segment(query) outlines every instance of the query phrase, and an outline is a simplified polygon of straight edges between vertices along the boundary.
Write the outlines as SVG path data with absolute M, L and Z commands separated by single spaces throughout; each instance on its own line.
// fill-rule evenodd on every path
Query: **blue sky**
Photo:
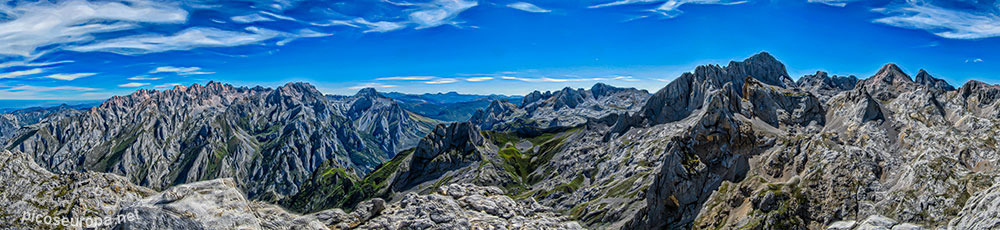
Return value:
M 958 86 L 971 79 L 1000 84 L 995 63 L 1000 61 L 1000 1 L 977 1 L 737 0 L 694 0 L 476 1 L 472 0 L 264 1 L 71 1 L 15 1 L 0 4 L 0 99 L 45 99 L 66 100 L 99 99 L 126 94 L 141 88 L 162 89 L 214 80 L 239 85 L 277 86 L 290 81 L 308 81 L 327 94 L 351 94 L 362 87 L 411 93 L 455 91 L 482 94 L 522 94 L 535 90 L 554 90 L 564 87 L 587 87 L 599 82 L 654 91 L 698 65 L 740 60 L 761 51 L 768 51 L 785 63 L 793 79 L 822 69 L 833 74 L 869 77 L 882 65 L 894 61 L 912 76 L 921 68 Z

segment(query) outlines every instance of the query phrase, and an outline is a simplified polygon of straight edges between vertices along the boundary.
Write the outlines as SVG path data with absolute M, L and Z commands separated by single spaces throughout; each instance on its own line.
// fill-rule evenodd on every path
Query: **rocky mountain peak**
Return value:
M 294 82 L 292 83 L 288 83 L 283 86 L 277 88 L 271 95 L 269 99 L 270 102 L 275 103 L 280 102 L 286 105 L 305 104 L 310 104 L 314 105 L 321 104 L 324 98 L 323 94 L 310 84 L 301 82 Z
M 788 87 L 794 83 L 788 75 L 785 66 L 768 52 L 762 52 L 748 58 L 741 62 L 731 61 L 725 68 L 726 72 L 737 80 L 741 80 L 747 76 L 751 76 L 766 84 L 784 87 Z M 743 87 L 739 83 L 736 87 Z
M 317 97 L 321 97 L 324 95 L 319 91 L 312 85 L 308 83 L 300 82 L 293 82 L 285 84 L 284 86 L 278 88 L 277 91 L 283 93 L 283 94 L 300 95 Z
M 381 97 L 381 96 L 377 91 L 376 89 L 372 88 L 364 88 L 360 90 L 354 95 L 357 97 Z
M 591 91 L 592 95 L 595 99 L 603 96 L 608 95 L 614 92 L 621 90 L 621 88 L 617 88 L 603 83 L 597 83 L 591 87 Z
M 501 100 L 494 100 L 484 109 L 478 109 L 468 121 L 478 125 L 481 130 L 491 130 L 494 125 L 501 123 L 513 116 L 517 111 L 517 106 L 509 102 Z
M 927 86 L 934 89 L 949 91 L 956 90 L 952 85 L 948 84 L 945 80 L 936 78 L 932 76 L 926 71 L 924 69 L 920 69 L 914 80 L 916 83 Z
M 415 185 L 438 177 L 442 174 L 454 169 L 462 168 L 474 162 L 481 161 L 483 156 L 476 148 L 485 144 L 485 139 L 475 125 L 469 122 L 457 122 L 449 124 L 440 124 L 418 143 L 404 169 L 392 186 L 393 191 L 404 191 Z
M 801 89 L 815 94 L 820 100 L 824 102 L 838 93 L 853 89 L 857 85 L 858 79 L 853 75 L 844 77 L 835 75 L 830 77 L 827 72 L 821 71 L 817 71 L 815 74 L 805 75 L 797 81 L 797 87 Z
M 918 87 L 917 86 L 906 73 L 904 73 L 895 63 L 889 63 L 880 68 L 880 70 L 874 75 L 863 81 L 862 86 L 868 92 L 876 99 L 884 101 L 896 98 L 900 94 L 914 90 Z
M 910 76 L 903 72 L 895 63 L 889 63 L 880 68 L 880 69 L 872 78 L 885 82 L 889 83 L 905 81 L 906 82 L 912 82 Z

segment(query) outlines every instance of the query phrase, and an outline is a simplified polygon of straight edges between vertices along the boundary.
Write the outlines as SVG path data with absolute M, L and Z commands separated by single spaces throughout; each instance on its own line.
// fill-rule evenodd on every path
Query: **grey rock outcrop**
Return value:
M 476 126 L 468 122 L 461 122 L 448 125 L 439 125 L 426 137 L 418 144 L 412 155 L 407 158 L 400 167 L 398 173 L 390 184 L 391 191 L 405 191 L 421 183 L 439 178 L 458 169 L 465 168 L 484 160 L 482 147 L 485 143 L 484 138 Z
M 895 64 L 890 63 L 885 65 L 874 75 L 858 83 L 860 87 L 864 89 L 871 94 L 876 99 L 883 101 L 887 101 L 894 98 L 903 93 L 915 90 L 917 86 L 909 76 L 905 73 Z
M 768 124 L 775 127 L 796 126 L 809 126 L 810 124 L 822 127 L 825 123 L 825 112 L 819 99 L 812 94 L 798 89 L 786 89 L 769 85 L 765 85 L 753 78 L 747 77 L 743 87 L 743 94 L 746 99 L 751 102 L 747 112 L 748 117 L 761 119 Z
M 482 130 L 491 130 L 495 126 L 514 119 L 524 116 L 524 110 L 519 110 L 517 106 L 506 101 L 494 100 L 484 109 L 477 110 L 469 120 L 469 122 L 477 125 Z
M 481 229 L 583 229 L 579 224 L 570 220 L 531 200 L 518 202 L 507 196 L 503 195 L 503 191 L 495 187 L 483 187 L 467 184 L 452 184 L 440 187 L 437 192 L 429 195 L 406 194 L 400 201 L 389 205 L 377 216 L 356 228 L 361 229 Z
M 620 88 L 601 83 L 597 83 L 588 90 L 580 89 L 565 88 L 559 91 L 542 93 L 538 91 L 533 92 L 525 96 L 518 110 L 511 115 L 506 117 L 504 123 L 512 123 L 503 127 L 530 125 L 545 128 L 561 126 L 566 127 L 579 125 L 584 123 L 589 119 L 596 119 L 612 114 L 619 114 L 638 111 L 651 95 L 646 91 L 633 88 Z
M 9 148 L 30 154 L 44 167 L 57 172 L 84 170 L 115 173 L 141 185 L 161 189 L 174 185 L 217 178 L 233 177 L 252 199 L 275 200 L 296 193 L 303 182 L 320 166 L 326 163 L 338 168 L 353 169 L 348 173 L 363 175 L 389 159 L 398 151 L 415 143 L 435 123 L 400 109 L 389 99 L 377 97 L 377 93 L 364 91 L 353 97 L 329 99 L 307 83 L 290 83 L 276 89 L 237 87 L 210 81 L 207 85 L 180 86 L 165 91 L 141 90 L 127 96 L 115 96 L 91 110 L 47 121 L 19 131 L 16 137 L 5 145 Z
M 821 71 L 818 71 L 814 74 L 804 76 L 799 79 L 796 84 L 798 88 L 812 93 L 824 103 L 833 96 L 841 92 L 854 89 L 857 84 L 859 79 L 852 75 L 844 77 L 835 75 L 831 77 L 825 72 Z
M 1000 228 L 1000 183 L 985 190 L 981 191 L 969 199 L 965 206 L 955 219 L 951 220 L 948 225 L 949 229 L 995 229 Z
M 45 224 L 22 220 L 23 214 L 42 215 L 60 218 L 65 217 L 104 217 L 113 215 L 121 206 L 153 193 L 155 191 L 128 183 L 127 179 L 117 175 L 105 173 L 82 172 L 75 172 L 67 174 L 53 174 L 40 166 L 32 160 L 30 155 L 0 149 L 0 208 L 0 223 L 4 228 L 23 229 L 57 228 Z
M 942 79 L 939 79 L 932 76 L 927 72 L 923 69 L 920 69 L 915 77 L 914 81 L 918 84 L 923 85 L 935 89 L 947 91 L 951 91 L 955 90 L 955 88 Z
M 136 213 L 140 218 L 136 221 L 127 221 L 112 227 L 116 229 L 258 229 L 327 229 L 324 225 L 316 219 L 310 216 L 299 216 L 287 213 L 277 206 L 249 200 L 241 193 L 232 179 L 226 178 L 198 182 L 171 187 L 162 192 L 145 198 L 123 208 L 117 213 L 121 214 Z
M 46 108 L 33 108 L 16 110 L 5 114 L 0 114 L 0 143 L 5 142 L 16 134 L 18 129 L 25 126 L 34 124 L 39 122 L 50 115 L 57 113 L 68 113 L 56 116 L 65 116 L 76 111 L 76 109 L 70 106 L 64 104 L 59 106 Z

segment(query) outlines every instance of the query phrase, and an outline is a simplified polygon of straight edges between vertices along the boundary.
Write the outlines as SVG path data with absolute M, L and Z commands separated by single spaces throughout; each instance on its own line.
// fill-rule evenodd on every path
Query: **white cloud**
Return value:
M 140 81 L 141 80 L 158 80 L 163 78 L 161 77 L 150 77 L 147 75 L 142 75 L 140 76 L 136 76 L 128 78 L 128 80 Z
M 992 5 L 976 9 L 955 7 L 948 8 L 921 1 L 906 1 L 905 3 L 893 4 L 886 7 L 873 10 L 889 16 L 877 19 L 873 22 L 904 28 L 924 30 L 941 37 L 953 39 L 976 39 L 1000 36 L 1000 17 L 996 14 L 998 6 Z
M 507 7 L 533 13 L 547 13 L 552 11 L 547 9 L 542 8 L 530 3 L 524 2 L 516 2 L 514 3 L 508 4 Z
M 253 14 L 238 16 L 234 16 L 230 18 L 232 21 L 240 23 L 248 23 L 259 22 L 272 21 L 274 20 L 269 18 L 265 17 L 255 13 Z
M 501 79 L 514 80 L 528 82 L 574 82 L 597 81 L 622 80 L 623 81 L 638 81 L 638 79 L 635 79 L 631 76 L 616 76 L 610 77 L 605 77 L 583 78 L 552 78 L 548 77 L 532 78 L 527 78 L 508 76 L 501 76 Z
M 967 59 L 966 58 L 965 63 L 971 63 L 969 62 L 974 63 L 983 62 L 983 60 L 979 58 L 975 58 L 977 59 Z
M 0 79 L 11 78 L 18 78 L 24 76 L 36 74 L 44 72 L 43 71 L 43 70 L 39 68 L 35 68 L 37 69 L 32 69 L 17 71 L 6 73 L 0 73 Z
M 82 97 L 89 97 L 93 98 L 93 96 L 87 93 L 93 93 L 100 89 L 74 86 L 43 86 L 21 85 L 5 89 L 0 89 L 0 99 L 53 99 L 64 100 L 68 97 L 82 99 L 86 99 Z
M 139 87 L 149 85 L 149 83 L 144 83 L 134 82 L 130 82 L 132 83 L 121 84 L 117 86 L 122 87 Z
M 70 47 L 69 50 L 84 52 L 98 51 L 116 53 L 124 55 L 133 55 L 153 53 L 177 50 L 188 50 L 203 47 L 231 47 L 252 44 L 278 37 L 279 35 L 290 36 L 290 34 L 286 34 L 272 30 L 253 27 L 245 27 L 246 32 L 229 31 L 205 27 L 194 27 L 183 30 L 172 35 L 146 34 L 123 37 L 80 46 Z
M 424 82 L 424 83 L 429 84 L 441 84 L 454 83 L 458 81 L 457 79 L 451 78 L 442 78 L 436 80 Z
M 195 71 L 193 72 L 183 72 L 177 74 L 179 75 L 200 75 L 215 74 L 215 72 L 196 71 Z
M 11 61 L 3 63 L 0 63 L 0 68 L 5 68 L 17 66 L 20 67 L 47 67 L 49 66 L 75 62 L 71 60 L 63 60 L 65 61 L 45 62 L 41 62 L 35 63 L 24 61 Z
M 149 72 L 150 73 L 178 73 L 189 72 L 198 71 L 202 69 L 199 67 L 181 67 L 165 66 L 161 66 Z
M 20 86 L 13 87 L 8 89 L 0 90 L 0 92 L 22 92 L 20 91 L 29 92 L 40 92 L 61 91 L 95 91 L 99 89 L 94 88 L 71 86 L 53 86 L 49 87 L 43 86 L 36 86 L 24 85 Z
M 458 0 L 434 0 L 433 2 L 425 4 L 419 4 L 422 8 L 409 14 L 409 18 L 411 22 L 418 24 L 417 29 L 421 29 L 435 27 L 442 25 L 449 24 L 455 25 L 458 23 L 453 21 L 454 18 L 462 12 L 470 8 L 477 6 L 478 2 L 474 1 Z
M 276 18 L 284 20 L 293 21 L 299 21 L 297 19 L 283 15 L 277 14 L 270 12 L 266 11 L 262 11 L 259 13 L 263 14 Z
M 633 76 L 616 75 L 609 79 L 610 80 L 615 80 L 628 81 L 632 82 L 639 81 L 638 79 L 633 78 Z
M 46 76 L 44 77 L 47 78 L 62 80 L 69 81 L 84 77 L 95 75 L 97 73 L 83 73 L 65 74 L 59 73 L 61 74 L 54 74 Z
M 848 3 L 853 2 L 862 1 L 860 0 L 808 0 L 808 2 L 813 3 L 819 3 L 837 7 L 845 7 Z
M 38 49 L 45 47 L 62 47 L 53 45 L 86 42 L 94 40 L 93 34 L 118 31 L 137 28 L 140 23 L 186 23 L 187 15 L 186 11 L 170 4 L 140 0 L 133 0 L 125 4 L 117 2 L 68 1 L 60 3 L 51 3 L 47 1 L 42 1 L 34 3 L 22 2 L 3 6 L 2 13 L 9 19 L 0 23 L 0 55 L 19 56 L 32 59 L 46 52 Z
M 168 88 L 176 86 L 180 86 L 182 84 L 178 83 L 165 83 L 167 84 L 162 84 L 154 86 L 154 88 Z
M 198 75 L 213 74 L 216 72 L 199 71 L 202 69 L 199 67 L 182 67 L 166 66 L 162 66 L 148 72 L 151 74 L 162 73 L 174 73 L 178 75 Z
M 389 85 L 377 83 L 364 83 L 366 84 L 361 84 L 356 86 L 348 87 L 348 89 L 356 90 L 366 88 L 390 88 L 399 87 L 396 85 Z
M 389 80 L 430 80 L 436 78 L 433 76 L 396 76 L 392 77 L 385 77 L 375 79 L 377 80 L 384 80 L 382 81 Z
M 589 8 L 599 8 L 617 6 L 639 4 L 663 3 L 655 9 L 651 9 L 648 11 L 670 18 L 676 17 L 682 13 L 678 8 L 686 4 L 700 4 L 723 5 L 733 5 L 747 3 L 747 0 L 621 0 L 612 2 L 590 6 Z
M 474 82 L 478 82 L 490 80 L 494 79 L 494 77 L 472 77 L 468 78 L 465 78 L 466 81 Z
M 365 28 L 364 33 L 376 32 L 383 33 L 403 29 L 407 27 L 406 22 L 377 21 L 372 22 L 365 19 L 366 18 L 358 17 L 351 20 L 331 20 L 326 23 L 317 23 L 313 22 L 308 24 L 316 26 L 328 27 L 333 26 L 347 26 L 357 28 Z

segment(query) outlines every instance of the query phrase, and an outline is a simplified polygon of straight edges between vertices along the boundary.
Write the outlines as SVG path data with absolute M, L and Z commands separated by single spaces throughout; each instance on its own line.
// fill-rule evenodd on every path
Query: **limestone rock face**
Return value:
M 647 91 L 633 88 L 619 88 L 598 82 L 590 90 L 566 88 L 559 91 L 542 93 L 538 91 L 533 92 L 527 95 L 515 112 L 509 112 L 510 115 L 503 117 L 505 125 L 500 126 L 492 125 L 491 129 L 513 129 L 519 126 L 529 125 L 543 128 L 575 126 L 585 123 L 589 119 L 596 119 L 612 114 L 619 114 L 638 111 L 641 106 L 650 96 Z M 486 119 L 487 125 L 496 123 Z M 487 126 L 481 125 L 485 129 Z
M 751 107 L 746 113 L 751 117 L 758 118 L 774 127 L 793 126 L 807 126 L 811 124 L 821 126 L 825 125 L 825 112 L 819 99 L 815 96 L 807 92 L 796 89 L 786 89 L 763 84 L 757 81 L 753 78 L 747 78 L 743 87 L 743 96 L 750 102 Z
M 995 229 L 1000 228 L 1000 183 L 985 190 L 981 191 L 974 196 L 970 198 L 956 218 L 950 221 L 948 227 L 952 229 Z
M 84 170 L 118 174 L 135 183 L 157 189 L 162 189 L 174 185 L 217 178 L 232 177 L 253 199 L 274 200 L 296 193 L 303 182 L 322 164 L 331 164 L 338 168 L 352 169 L 351 174 L 363 175 L 402 150 L 413 146 L 436 122 L 402 110 L 389 99 L 382 97 L 372 90 L 365 90 L 352 97 L 327 97 L 307 83 L 290 83 L 274 89 L 261 87 L 249 88 L 211 82 L 206 85 L 179 86 L 169 90 L 140 90 L 130 95 L 113 97 L 99 106 L 87 111 L 59 116 L 21 130 L 4 146 L 32 155 L 40 165 L 57 173 Z
M 802 76 L 796 83 L 797 88 L 813 93 L 817 97 L 824 103 L 832 97 L 841 92 L 854 89 L 857 84 L 859 79 L 852 75 L 844 77 L 835 75 L 831 77 L 825 72 L 821 71 L 817 71 L 815 74 Z
M 876 99 L 884 101 L 887 101 L 894 98 L 902 93 L 914 90 L 917 86 L 909 76 L 900 69 L 897 65 L 891 63 L 884 66 L 873 76 L 858 83 L 863 88 L 870 93 Z
M 356 229 L 458 229 L 469 228 L 473 229 L 486 228 L 509 229 L 583 229 L 579 224 L 570 220 L 531 200 L 518 202 L 503 194 L 502 190 L 495 187 L 483 187 L 467 184 L 453 184 L 440 187 L 436 193 L 425 195 L 419 195 L 412 193 L 406 194 L 399 202 L 390 204 L 377 216 L 360 225 Z
M 150 229 L 155 228 L 178 229 L 293 229 L 326 229 L 317 219 L 306 216 L 293 216 L 272 205 L 247 200 L 237 187 L 235 182 L 231 179 L 226 178 L 181 185 L 172 187 L 160 193 L 147 197 L 120 210 L 118 214 L 138 213 L 139 220 L 125 222 L 114 227 L 116 229 Z
M 525 116 L 524 111 L 518 109 L 516 105 L 505 101 L 493 100 L 485 109 L 477 110 L 469 120 L 469 122 L 477 125 L 482 130 L 491 130 L 495 126 L 514 119 Z
M 85 173 L 77 172 L 66 174 L 54 174 L 41 167 L 31 159 L 30 155 L 0 149 L 0 208 L 0 222 L 3 226 L 18 229 L 34 229 L 53 226 L 21 221 L 23 214 L 27 213 L 57 217 L 103 217 L 113 215 L 121 205 L 138 200 L 154 192 L 149 189 L 131 184 L 127 179 L 113 174 L 89 172 Z
M 929 74 L 929 73 L 922 69 L 920 69 L 914 80 L 917 84 L 924 85 L 930 88 L 946 91 L 951 91 L 955 90 L 955 88 L 942 79 L 935 78 Z
M 77 112 L 77 109 L 71 106 L 63 104 L 59 106 L 46 108 L 31 108 L 12 111 L 11 113 L 0 114 L 0 143 L 5 142 L 16 134 L 18 129 L 25 126 L 34 124 L 39 122 L 50 115 L 58 113 L 65 113 L 55 117 L 65 116 Z
M 687 117 L 697 109 L 701 108 L 706 100 L 708 91 L 715 89 L 721 89 L 726 85 L 733 94 L 732 100 L 742 96 L 745 79 L 750 78 L 754 79 L 765 84 L 782 88 L 795 87 L 785 83 L 791 81 L 783 65 L 768 53 L 764 52 L 753 56 L 741 62 L 731 62 L 725 68 L 717 65 L 698 66 L 693 73 L 689 72 L 683 74 L 653 95 L 641 110 L 642 114 L 655 124 L 659 124 L 677 121 Z
M 411 156 L 405 160 L 391 187 L 395 191 L 405 191 L 411 187 L 428 180 L 435 179 L 450 171 L 469 166 L 474 163 L 478 163 L 484 159 L 479 148 L 486 142 L 476 126 L 468 122 L 461 122 L 448 125 L 440 125 L 419 143 Z
M 772 131 L 775 145 L 749 159 L 750 167 L 745 178 L 719 187 L 705 203 L 693 224 L 695 229 L 728 228 L 770 229 L 906 229 L 943 228 L 959 222 L 961 207 L 970 208 L 972 197 L 985 192 L 997 179 L 996 167 L 998 159 L 994 137 L 1000 130 L 993 116 L 995 100 L 989 100 L 993 86 L 971 82 L 954 92 L 908 81 L 905 74 L 893 65 L 888 65 L 854 89 L 838 93 L 823 104 L 826 123 L 820 131 L 800 132 L 783 127 Z M 753 124 L 752 129 L 756 135 L 772 136 L 761 127 Z M 981 229 L 976 227 L 964 227 L 959 229 Z

